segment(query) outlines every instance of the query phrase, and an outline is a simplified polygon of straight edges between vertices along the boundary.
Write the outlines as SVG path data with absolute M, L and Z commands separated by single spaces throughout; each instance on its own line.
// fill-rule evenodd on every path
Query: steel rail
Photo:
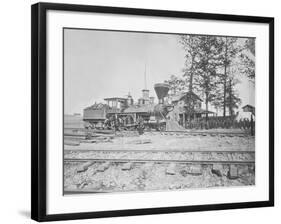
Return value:
M 110 152 L 117 153 L 129 152 L 138 153 L 150 152 L 153 153 L 167 153 L 192 153 L 243 153 L 255 153 L 255 151 L 253 150 L 240 150 L 242 151 L 234 150 L 191 150 L 187 150 L 175 149 L 177 150 L 162 149 L 156 150 L 158 149 L 117 149 L 119 150 L 111 149 L 105 149 L 107 150 L 101 149 L 65 149 L 64 153 L 65 152 L 67 151 L 78 152 L 107 152 L 112 153 Z
M 82 194 L 97 193 L 108 193 L 125 192 L 123 191 L 106 191 L 104 190 L 100 191 L 89 189 L 73 189 L 71 190 L 64 190 L 64 195 L 77 194 Z
M 240 132 L 225 132 L 199 131 L 191 131 L 186 130 L 182 131 L 145 131 L 145 133 L 173 133 L 190 134 L 201 134 L 218 135 L 249 135 L 250 137 L 250 133 Z M 112 134 L 116 132 L 112 130 L 112 133 L 111 130 L 98 130 L 79 128 L 63 128 L 66 130 L 73 130 L 89 132 L 96 133 L 101 133 L 106 135 L 107 134 Z M 126 132 L 133 132 L 131 131 L 123 131 Z M 117 133 L 122 133 L 122 131 L 121 131 Z M 64 133 L 67 134 L 71 134 L 69 133 Z
M 105 161 L 117 163 L 145 163 L 149 162 L 160 163 L 187 163 L 194 164 L 192 163 L 208 164 L 212 164 L 216 163 L 223 164 L 251 164 L 256 162 L 253 160 L 240 160 L 242 161 L 226 160 L 177 160 L 169 159 L 165 160 L 153 159 L 84 159 L 80 158 L 74 159 L 66 158 L 65 157 L 64 162 L 90 162 L 88 161 L 95 162 L 105 162 Z

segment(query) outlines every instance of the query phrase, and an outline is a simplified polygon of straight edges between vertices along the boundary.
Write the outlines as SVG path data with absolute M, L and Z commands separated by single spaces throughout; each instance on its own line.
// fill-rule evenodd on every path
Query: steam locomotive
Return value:
M 104 129 L 127 130 L 135 130 L 141 127 L 145 130 L 152 130 L 162 131 L 166 129 L 166 117 L 169 112 L 173 109 L 173 105 L 169 104 L 164 100 L 167 95 L 169 90 L 169 85 L 162 83 L 158 83 L 153 86 L 158 99 L 158 104 L 154 104 L 154 98 L 149 96 L 149 90 L 146 89 L 142 90 L 143 94 L 136 104 L 133 99 L 129 94 L 127 98 L 114 97 L 110 98 L 105 98 L 106 104 L 98 103 L 84 109 L 83 114 L 83 120 L 85 123 L 85 127 L 91 129 Z

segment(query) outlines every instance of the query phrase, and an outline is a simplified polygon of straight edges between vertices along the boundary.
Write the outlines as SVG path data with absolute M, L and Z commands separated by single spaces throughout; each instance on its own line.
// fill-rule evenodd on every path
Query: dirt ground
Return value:
M 167 169 L 172 164 L 157 164 L 153 163 L 137 164 L 133 164 L 129 170 L 123 170 L 124 164 L 112 163 L 104 171 L 100 171 L 99 167 L 102 166 L 102 163 L 95 163 L 87 169 L 87 171 L 78 173 L 77 168 L 82 164 L 78 163 L 65 163 L 65 172 L 64 176 L 65 180 L 64 185 L 66 193 L 72 191 L 107 192 L 130 191 L 171 190 L 197 188 L 222 187 L 255 185 L 255 177 L 254 166 L 250 166 L 240 165 L 238 178 L 229 178 L 229 166 L 225 165 L 222 170 L 222 174 L 220 176 L 212 171 L 212 165 L 203 165 L 200 172 L 196 173 L 190 173 L 191 165 L 181 164 L 175 164 L 174 168 L 175 172 L 171 174 L 167 173 Z
M 81 171 L 81 167 L 85 162 L 76 162 L 64 161 L 64 186 L 65 192 L 75 192 L 79 191 L 88 192 L 108 192 L 131 191 L 170 190 L 196 188 L 223 187 L 232 186 L 247 186 L 255 184 L 255 167 L 254 163 L 249 165 L 219 165 L 219 171 L 214 168 L 213 164 L 199 164 L 173 163 L 168 162 L 160 163 L 153 162 L 139 163 L 103 162 L 92 162 L 86 169 Z M 255 151 L 255 138 L 250 136 L 240 135 L 212 135 L 207 134 L 199 135 L 182 135 L 181 133 L 167 134 L 165 135 L 158 132 L 146 133 L 140 136 L 133 132 L 125 134 L 120 133 L 113 137 L 105 138 L 105 140 L 90 143 L 81 141 L 79 145 L 65 145 L 65 158 L 72 159 L 78 158 L 83 159 L 99 159 L 103 158 L 120 159 L 130 159 L 135 158 L 140 159 L 189 159 L 192 154 L 184 153 L 190 151 L 204 152 L 199 159 L 205 160 L 208 157 L 202 157 L 205 151 L 220 151 L 223 153 L 207 155 L 210 158 L 216 160 L 218 155 L 223 160 L 255 160 L 254 154 L 237 154 L 227 155 L 222 152 L 227 151 Z M 124 154 L 114 153 L 115 150 L 133 150 Z M 162 154 L 157 150 L 167 150 L 172 152 Z M 143 150 L 152 150 L 152 152 L 136 152 Z M 90 151 L 92 150 L 101 150 L 102 153 Z
M 115 137 L 108 141 L 97 143 L 85 143 L 81 142 L 79 146 L 73 146 L 65 145 L 65 150 L 84 150 L 82 149 L 91 150 L 91 149 L 98 150 L 115 150 L 145 150 L 143 149 L 152 150 L 193 150 L 191 151 L 200 150 L 244 150 L 248 151 L 250 150 L 254 150 L 255 146 L 255 138 L 251 136 L 236 136 L 232 137 L 226 136 L 215 136 L 205 135 L 207 136 L 198 135 L 194 136 L 190 135 L 183 135 L 179 133 L 172 135 L 162 135 L 158 132 L 153 133 L 145 133 L 140 136 L 136 135 L 121 137 Z M 148 143 L 144 144 L 139 144 L 140 140 L 144 142 L 147 140 Z

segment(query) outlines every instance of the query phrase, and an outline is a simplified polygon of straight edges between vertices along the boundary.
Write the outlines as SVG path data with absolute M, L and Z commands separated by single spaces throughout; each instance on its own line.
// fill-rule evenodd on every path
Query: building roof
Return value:
M 206 110 L 199 108 L 198 109 L 194 109 L 194 113 L 201 114 L 214 114 L 214 112 Z
M 244 109 L 248 107 L 249 108 L 254 109 L 255 107 L 251 105 L 248 104 L 242 107 L 242 109 Z
M 176 102 L 181 100 L 184 96 L 186 94 L 183 93 L 179 93 L 181 94 L 178 94 L 174 96 L 171 97 L 172 102 Z
M 191 91 L 187 91 L 189 92 L 184 92 L 180 93 L 177 95 L 172 97 L 172 102 L 176 102 L 179 101 L 183 98 L 187 96 L 191 97 L 191 98 L 196 100 L 203 101 L 200 97 L 193 92 Z
M 251 105 L 248 104 L 242 107 L 242 108 L 244 112 L 253 112 L 251 113 L 255 114 L 255 107 Z

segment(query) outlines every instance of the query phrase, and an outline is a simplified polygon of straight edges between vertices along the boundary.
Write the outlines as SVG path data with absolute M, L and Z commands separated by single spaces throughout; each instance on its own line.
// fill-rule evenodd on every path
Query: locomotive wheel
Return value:
M 149 125 L 145 125 L 145 129 L 143 130 L 147 131 L 151 131 L 151 127 Z
M 162 124 L 160 125 L 159 126 L 159 131 L 164 132 L 162 131 L 166 131 L 166 124 Z

